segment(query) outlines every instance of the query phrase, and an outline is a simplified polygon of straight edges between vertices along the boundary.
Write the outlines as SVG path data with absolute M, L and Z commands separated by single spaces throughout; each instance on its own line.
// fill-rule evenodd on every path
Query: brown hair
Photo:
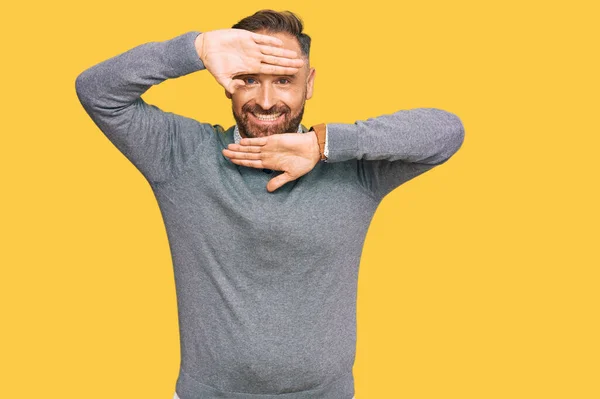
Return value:
M 308 58 L 310 50 L 311 40 L 310 36 L 302 32 L 303 28 L 303 21 L 291 11 L 284 11 L 280 12 L 268 9 L 263 9 L 250 16 L 244 18 L 231 27 L 237 29 L 242 29 L 254 32 L 264 30 L 269 33 L 287 33 L 295 37 L 298 41 L 300 45 L 302 56 Z

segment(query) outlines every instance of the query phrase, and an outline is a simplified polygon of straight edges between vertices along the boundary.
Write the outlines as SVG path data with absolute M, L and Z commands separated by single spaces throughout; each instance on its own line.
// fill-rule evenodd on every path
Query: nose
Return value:
M 256 103 L 261 106 L 263 110 L 268 110 L 276 104 L 278 100 L 275 91 L 271 85 L 267 83 L 261 85 L 259 89 L 258 95 L 256 99 Z

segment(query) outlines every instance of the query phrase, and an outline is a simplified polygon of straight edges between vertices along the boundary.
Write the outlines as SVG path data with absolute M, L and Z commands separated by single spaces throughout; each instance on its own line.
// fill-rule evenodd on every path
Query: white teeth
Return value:
M 273 121 L 277 119 L 281 114 L 282 113 L 280 113 L 273 115 L 269 115 L 259 114 L 253 113 L 253 115 L 257 117 L 259 120 L 268 121 Z

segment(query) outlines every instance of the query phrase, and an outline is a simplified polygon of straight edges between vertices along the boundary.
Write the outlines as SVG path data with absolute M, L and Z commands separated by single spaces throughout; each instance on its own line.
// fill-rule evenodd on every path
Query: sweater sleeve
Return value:
M 130 160 L 149 182 L 163 182 L 172 178 L 183 169 L 187 161 L 214 131 L 212 125 L 172 113 L 163 111 L 156 106 L 146 103 L 141 97 L 152 85 L 156 85 L 169 78 L 176 78 L 206 68 L 197 53 L 194 42 L 200 31 L 191 31 L 166 41 L 150 42 L 140 45 L 91 67 L 77 76 L 75 86 L 78 99 L 89 116 L 110 141 Z
M 464 128 L 460 118 L 449 112 L 434 108 L 418 108 L 407 110 L 401 110 L 395 113 L 348 124 L 333 123 L 327 124 L 328 138 L 328 163 L 357 160 L 357 177 L 360 183 L 377 198 L 381 199 L 391 191 L 405 182 L 447 161 L 461 146 L 464 140 Z

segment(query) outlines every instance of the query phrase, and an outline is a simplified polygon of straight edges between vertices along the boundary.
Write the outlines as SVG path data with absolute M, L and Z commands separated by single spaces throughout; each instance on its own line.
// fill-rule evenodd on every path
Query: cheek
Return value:
M 232 102 L 233 108 L 237 110 L 239 112 L 241 112 L 242 107 L 249 102 L 252 98 L 252 96 L 247 93 L 244 89 L 239 89 L 232 98 Z
M 248 101 L 244 102 L 233 103 L 233 108 L 235 112 L 239 115 L 243 115 L 244 114 L 243 107 L 247 102 Z
M 303 92 L 300 88 L 299 90 L 291 90 L 285 93 L 281 93 L 280 100 L 288 106 L 292 111 L 299 110 L 302 106 L 304 99 Z

